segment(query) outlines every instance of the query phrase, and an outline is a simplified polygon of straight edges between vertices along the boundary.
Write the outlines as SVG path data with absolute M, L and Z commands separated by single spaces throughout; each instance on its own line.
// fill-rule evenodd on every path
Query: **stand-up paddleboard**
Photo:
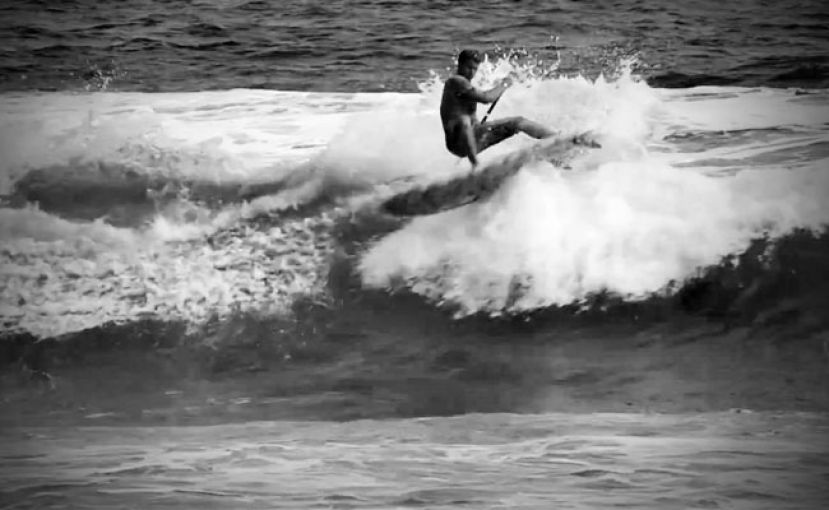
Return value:
M 588 147 L 601 147 L 593 139 L 585 135 L 553 141 L 545 140 L 537 143 L 530 147 L 516 151 L 487 165 L 483 169 L 451 180 L 409 190 L 394 196 L 383 203 L 381 207 L 385 212 L 400 216 L 427 215 L 463 206 L 489 196 L 509 177 L 515 174 L 525 165 L 533 161 L 548 161 L 559 167 L 566 167 L 568 162 Z

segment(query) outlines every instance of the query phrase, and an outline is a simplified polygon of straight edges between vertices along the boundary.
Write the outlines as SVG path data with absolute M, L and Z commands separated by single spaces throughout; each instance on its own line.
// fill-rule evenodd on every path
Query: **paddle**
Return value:
M 502 92 L 502 94 L 498 96 L 498 98 L 494 101 L 493 102 L 488 109 L 487 113 L 486 113 L 481 122 L 481 124 L 485 123 L 487 119 L 500 99 L 500 98 L 503 94 Z
M 498 97 L 495 101 L 494 100 L 488 109 L 481 122 L 481 124 L 484 124 L 498 102 L 505 91 L 505 89 Z M 464 159 L 465 158 L 458 158 L 458 163 Z
M 507 85 L 505 80 L 504 85 L 504 89 L 495 101 L 492 102 L 481 122 L 481 124 L 485 123 L 487 119 L 490 115 L 504 93 L 509 86 L 510 85 Z

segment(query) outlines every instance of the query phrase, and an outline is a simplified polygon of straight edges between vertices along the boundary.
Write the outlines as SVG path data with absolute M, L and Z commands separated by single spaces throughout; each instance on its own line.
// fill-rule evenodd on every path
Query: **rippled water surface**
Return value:
M 638 56 L 642 71 L 655 82 L 673 86 L 716 84 L 795 86 L 825 86 L 827 82 L 827 6 L 820 0 L 791 0 L 776 2 L 698 0 L 675 5 L 653 0 L 638 2 L 599 0 L 585 2 L 532 0 L 515 2 L 426 0 L 395 2 L 371 0 L 299 1 L 214 0 L 157 2 L 142 0 L 132 2 L 77 0 L 58 3 L 27 0 L 6 5 L 0 9 L 0 86 L 5 89 L 56 88 L 109 85 L 124 90 L 195 90 L 246 87 L 288 90 L 345 91 L 415 90 L 431 69 L 447 69 L 459 47 L 474 46 L 484 49 L 526 50 L 534 57 L 550 62 L 560 60 L 560 70 L 568 73 L 608 71 L 621 56 Z
M 209 427 L 118 428 L 95 427 L 72 430 L 37 429 L 24 434 L 18 431 L 3 435 L 2 500 L 11 508 L 79 508 L 164 507 L 187 508 L 579 508 L 629 507 L 663 509 L 708 508 L 770 509 L 789 508 L 820 508 L 829 501 L 825 486 L 829 472 L 825 439 L 829 425 L 823 416 L 715 413 L 700 415 L 585 414 L 518 415 L 500 414 L 410 420 L 360 421 L 340 424 L 296 422 L 254 423 Z

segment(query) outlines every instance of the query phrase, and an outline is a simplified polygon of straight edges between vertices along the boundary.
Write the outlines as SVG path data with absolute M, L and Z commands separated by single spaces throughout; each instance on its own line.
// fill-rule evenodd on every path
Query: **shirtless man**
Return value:
M 446 149 L 457 156 L 468 158 L 474 168 L 478 165 L 477 154 L 489 147 L 521 132 L 538 139 L 551 136 L 555 133 L 539 124 L 519 116 L 506 118 L 495 121 L 480 123 L 476 115 L 477 103 L 491 103 L 497 100 L 508 86 L 503 84 L 483 92 L 472 86 L 471 82 L 477 71 L 482 57 L 474 50 L 464 49 L 459 55 L 457 65 L 457 72 L 445 81 L 440 110 L 445 136 Z

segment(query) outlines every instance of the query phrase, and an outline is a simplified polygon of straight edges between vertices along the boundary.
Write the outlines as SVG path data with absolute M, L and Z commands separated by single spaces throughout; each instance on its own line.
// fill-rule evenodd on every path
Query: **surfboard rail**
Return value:
M 463 206 L 489 196 L 494 193 L 505 180 L 515 174 L 528 163 L 542 160 L 549 161 L 558 167 L 565 168 L 575 155 L 583 149 L 601 147 L 593 138 L 585 134 L 574 137 L 560 138 L 551 143 L 545 140 L 514 152 L 487 164 L 483 168 L 452 179 L 413 188 L 395 195 L 382 203 L 381 208 L 384 212 L 397 216 L 412 216 L 433 214 Z

